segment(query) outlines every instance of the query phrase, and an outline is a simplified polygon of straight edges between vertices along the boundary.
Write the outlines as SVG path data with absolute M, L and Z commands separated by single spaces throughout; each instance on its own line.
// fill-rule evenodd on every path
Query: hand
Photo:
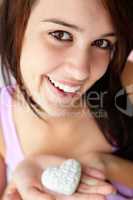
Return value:
M 96 179 L 99 175 L 99 172 L 103 175 L 104 179 L 108 180 L 112 180 L 113 172 L 112 173 L 113 169 L 115 171 L 116 166 L 121 163 L 118 158 L 110 153 L 94 152 L 90 152 L 92 153 L 85 154 L 85 156 L 82 155 L 78 160 L 82 163 L 83 166 L 87 166 L 89 167 L 88 170 L 90 171 L 89 174 L 90 176 L 94 176 Z M 95 172 L 94 170 L 95 168 Z
M 104 161 L 106 161 L 105 158 L 106 153 L 105 155 L 105 153 L 97 152 L 91 152 L 87 154 L 86 153 L 83 157 L 83 155 L 77 159 L 84 165 L 82 166 L 88 166 L 90 170 L 90 168 L 96 169 L 95 172 L 95 174 L 97 170 L 97 174 L 99 172 L 102 172 L 104 177 L 106 176 L 106 166 L 107 168 L 106 164 L 108 164 Z M 111 154 L 106 154 L 109 155 Z
M 37 157 L 26 159 L 18 165 L 14 173 L 13 174 L 13 178 L 10 184 L 4 194 L 3 199 L 4 200 L 35 200 L 55 200 L 55 198 L 51 195 L 45 192 L 40 180 L 41 180 L 41 175 L 44 169 L 48 167 L 50 165 L 56 164 L 60 165 L 65 159 L 54 156 L 37 156 Z
M 17 189 L 16 185 L 12 184 L 10 184 L 10 185 L 5 192 L 2 198 L 2 200 L 35 200 L 33 199 L 38 200 L 55 200 L 55 198 L 54 198 L 48 194 L 42 194 L 36 189 L 32 188 L 32 187 L 27 189 L 27 193 L 25 192 L 24 196 L 20 194 L 18 190 Z M 25 196 L 26 198 L 23 197 Z
M 103 200 L 105 195 L 109 194 L 113 192 L 113 188 L 109 184 L 104 181 L 104 176 L 103 178 L 101 173 L 101 178 L 95 178 L 88 175 L 88 171 L 84 168 L 81 180 L 81 182 L 78 188 L 77 192 L 70 196 L 63 195 L 52 192 L 47 190 L 41 183 L 41 175 L 44 169 L 45 169 L 49 166 L 54 164 L 59 165 L 65 160 L 65 158 L 54 156 L 48 156 L 44 155 L 46 156 L 38 156 L 33 158 L 35 159 L 29 159 L 22 162 L 17 168 L 13 176 L 13 180 L 14 186 L 9 188 L 13 189 L 8 189 L 8 190 L 5 194 L 3 199 L 6 200 L 22 200 L 20 199 L 27 200 L 56 200 L 87 200 L 91 199 L 95 200 Z M 97 171 L 91 169 L 89 172 L 93 173 Z M 95 181 L 95 186 L 94 184 Z
M 133 165 L 132 161 L 125 159 L 119 157 L 110 153 L 94 152 L 96 153 L 87 153 L 89 154 L 81 157 L 83 158 L 80 159 L 84 164 L 88 166 L 96 169 L 100 171 L 104 174 L 106 180 L 108 180 L 112 182 L 116 182 L 121 183 L 121 184 L 127 186 L 125 187 L 133 188 L 133 179 L 131 175 L 133 172 Z
M 8 185 L 3 195 L 2 196 L 2 200 L 23 200 L 20 195 L 16 188 L 17 187 L 13 184 L 9 184 L 11 185 Z
M 80 185 L 77 192 L 70 196 L 67 196 L 59 194 L 54 194 L 53 192 L 53 196 L 52 196 L 47 193 L 47 194 L 38 190 L 38 188 L 36 188 L 33 186 L 32 185 L 27 187 L 27 191 L 22 191 L 26 194 L 24 194 L 25 198 L 22 199 L 22 197 L 18 191 L 16 186 L 14 184 L 10 184 L 10 185 L 7 189 L 2 199 L 3 200 L 29 200 L 33 199 L 40 200 L 74 200 L 105 200 L 104 196 L 103 195 L 93 194 L 87 194 L 87 188 L 86 184 L 80 184 Z M 96 186 L 94 190 L 92 186 L 92 189 L 89 191 L 92 192 L 96 190 Z M 103 185 L 103 189 L 105 189 L 105 187 L 107 186 Z M 94 182 L 96 180 L 94 179 L 93 179 Z M 98 183 L 102 186 L 102 184 Z M 85 176 L 84 179 L 85 181 Z M 92 181 L 92 179 L 90 180 Z M 103 193 L 105 193 L 104 191 Z M 98 187 L 97 188 L 98 190 Z

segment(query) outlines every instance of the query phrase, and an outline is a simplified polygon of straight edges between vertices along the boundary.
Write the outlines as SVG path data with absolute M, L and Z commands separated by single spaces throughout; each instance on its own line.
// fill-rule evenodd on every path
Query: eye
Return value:
M 103 50 L 113 50 L 114 46 L 114 44 L 113 44 L 108 40 L 104 39 L 100 39 L 95 41 L 92 43 L 92 46 L 95 46 Z
M 69 33 L 65 31 L 57 30 L 58 31 L 50 32 L 49 31 L 49 35 L 51 35 L 53 37 L 55 37 L 53 38 L 59 41 L 62 41 L 67 42 L 65 41 L 71 42 L 73 39 L 72 35 Z

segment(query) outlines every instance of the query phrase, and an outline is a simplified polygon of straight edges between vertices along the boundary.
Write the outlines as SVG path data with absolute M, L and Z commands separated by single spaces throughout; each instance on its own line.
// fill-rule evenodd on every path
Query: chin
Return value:
M 73 104 L 63 104 L 59 102 L 55 102 L 51 101 L 47 98 L 42 95 L 43 96 L 37 95 L 34 94 L 34 99 L 41 107 L 44 111 L 45 112 L 41 114 L 44 115 L 45 118 L 49 117 L 70 117 L 74 116 L 78 114 L 79 113 L 75 112 L 78 109 L 75 109 L 76 107 L 74 109 Z
M 74 111 L 70 111 L 69 109 L 58 108 L 47 106 L 49 107 L 44 107 L 46 108 L 43 107 L 46 114 L 48 117 L 56 117 L 54 118 L 60 117 L 64 117 L 62 118 L 67 117 L 71 117 L 75 115 L 75 112 Z

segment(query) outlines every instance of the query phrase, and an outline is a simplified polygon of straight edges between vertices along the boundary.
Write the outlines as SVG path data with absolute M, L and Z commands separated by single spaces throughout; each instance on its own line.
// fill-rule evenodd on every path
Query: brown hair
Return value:
M 131 128 L 132 122 L 130 125 L 131 118 L 123 114 L 116 109 L 114 102 L 114 97 L 117 91 L 121 89 L 122 87 L 120 79 L 120 76 L 126 62 L 128 56 L 133 46 L 133 4 L 132 0 L 101 0 L 106 8 L 109 12 L 112 18 L 112 20 L 118 39 L 115 52 L 113 58 L 110 63 L 107 71 L 105 75 L 90 89 L 86 93 L 83 97 L 87 97 L 87 94 L 91 91 L 108 91 L 108 95 L 104 99 L 104 110 L 107 112 L 108 116 L 107 118 L 100 117 L 100 118 L 95 117 L 96 120 L 103 133 L 110 143 L 114 145 L 118 145 L 121 149 L 118 154 L 129 158 L 129 153 L 128 155 L 123 153 L 127 148 L 133 144 L 133 138 L 132 133 L 133 129 Z M 2 72 L 4 81 L 6 85 L 12 84 L 11 75 L 14 77 L 23 95 L 31 109 L 40 117 L 36 111 L 35 108 L 42 110 L 41 108 L 29 95 L 20 72 L 20 57 L 22 44 L 25 31 L 27 24 L 31 11 L 35 5 L 39 1 L 35 0 L 15 0 L 15 4 L 10 0 L 4 0 L 1 7 L 0 14 L 0 49 L 2 64 Z M 95 110 L 91 110 L 95 112 L 99 112 L 100 107 Z

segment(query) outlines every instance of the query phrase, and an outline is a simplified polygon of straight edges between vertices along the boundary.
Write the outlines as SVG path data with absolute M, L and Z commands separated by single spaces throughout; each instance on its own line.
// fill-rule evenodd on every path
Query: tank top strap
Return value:
M 6 86 L 8 87 L 3 87 L 1 88 L 0 97 L 0 114 L 2 129 L 3 135 L 6 151 L 6 156 L 5 160 L 7 165 L 10 169 L 12 171 L 13 171 L 18 163 L 24 159 L 24 156 L 21 148 L 19 139 L 17 135 L 15 127 L 13 122 L 12 107 L 12 98 L 9 92 L 12 88 L 14 86 Z

